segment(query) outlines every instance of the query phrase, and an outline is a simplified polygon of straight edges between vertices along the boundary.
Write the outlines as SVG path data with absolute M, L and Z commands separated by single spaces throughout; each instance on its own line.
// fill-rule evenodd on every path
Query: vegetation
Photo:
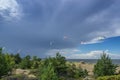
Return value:
M 15 63 L 13 58 L 9 55 L 7 54 L 3 54 L 2 49 L 1 47 L 0 50 L 0 78 L 5 75 L 6 75 L 11 72 L 12 68 Z
M 97 80 L 120 80 L 120 75 L 111 75 L 113 76 L 108 76 L 98 77 Z
M 15 64 L 17 64 L 21 63 L 22 58 L 20 57 L 19 53 L 16 54 L 12 55 L 14 54 L 9 55 L 13 58 L 14 58 Z
M 85 77 L 86 75 L 87 77 L 87 71 L 82 69 L 81 67 L 77 68 L 74 64 L 72 65 L 70 65 L 66 64 L 66 60 L 65 57 L 61 56 L 58 52 L 55 57 L 50 57 L 43 60 L 40 60 L 42 59 L 35 57 L 37 56 L 33 56 L 31 59 L 31 56 L 28 55 L 23 58 L 22 59 L 18 53 L 16 54 L 10 54 L 4 53 L 2 52 L 2 48 L 0 48 L 0 77 L 5 76 L 11 73 L 12 69 L 20 68 L 23 69 L 31 69 L 40 80 L 66 80 L 66 78 L 76 78 L 76 79 Z M 23 76 L 19 76 L 19 78 L 23 78 Z M 12 78 L 16 77 L 17 76 L 13 76 Z M 11 78 L 10 76 L 9 78 Z
M 66 62 L 65 57 L 61 56 L 58 52 L 56 55 L 57 56 L 52 58 L 50 57 L 44 60 L 39 70 L 40 70 L 40 71 L 39 75 L 42 75 L 38 77 L 41 79 L 39 80 L 54 80 L 63 79 L 64 77 L 64 80 L 66 80 L 66 78 L 80 78 L 81 77 L 82 78 L 88 75 L 86 70 L 84 70 L 81 68 L 77 68 L 73 63 L 72 67 L 71 65 L 67 65 Z
M 94 67 L 94 73 L 95 77 L 104 76 L 110 75 L 114 75 L 116 70 L 117 65 L 114 65 L 112 62 L 112 61 L 109 56 L 104 53 L 103 54 L 101 57 L 101 59 L 99 59 Z
M 0 48 L 0 78 L 3 78 L 1 80 L 82 80 L 88 76 L 88 71 L 86 69 L 82 69 L 81 66 L 76 66 L 76 65 L 71 63 L 67 63 L 67 62 L 64 56 L 61 56 L 58 52 L 55 57 L 49 57 L 45 59 L 42 60 L 36 56 L 31 57 L 31 56 L 28 55 L 22 58 L 19 54 L 20 53 L 14 54 L 3 53 L 2 48 Z M 116 68 L 117 66 L 112 63 L 112 61 L 109 56 L 104 53 L 103 54 L 101 57 L 102 58 L 98 60 L 94 67 L 94 76 L 95 76 L 97 80 L 120 80 L 120 75 L 114 75 L 116 70 Z M 24 69 L 28 69 L 32 72 L 29 74 L 33 74 L 37 77 L 35 78 L 30 78 L 26 75 L 15 75 L 11 74 L 12 70 L 18 69 L 19 68 Z M 113 76 L 110 76 L 111 75 Z
M 75 79 L 82 77 L 80 78 L 84 78 L 89 75 L 88 74 L 88 73 L 86 69 L 85 70 L 81 68 L 81 66 L 78 67 L 78 68 L 73 64 L 71 65 L 69 65 L 67 73 L 68 73 L 68 77 L 75 78 L 77 78 Z
M 30 69 L 32 64 L 31 63 L 31 59 L 30 61 L 31 58 L 28 54 L 27 56 L 23 58 L 20 64 L 20 68 L 25 69 Z
M 25 75 L 14 75 L 6 77 L 5 77 L 1 79 L 0 80 L 39 80 L 36 78 L 30 78 Z
M 34 69 L 38 69 L 40 64 L 41 64 L 41 59 L 39 58 L 36 57 L 38 56 L 33 56 L 32 59 L 31 64 L 31 68 Z
M 52 63 L 48 63 L 48 65 L 43 67 L 40 72 L 39 79 L 42 80 L 58 80 L 58 77 L 55 71 L 55 69 Z M 46 75 L 47 75 L 47 76 L 46 77 Z

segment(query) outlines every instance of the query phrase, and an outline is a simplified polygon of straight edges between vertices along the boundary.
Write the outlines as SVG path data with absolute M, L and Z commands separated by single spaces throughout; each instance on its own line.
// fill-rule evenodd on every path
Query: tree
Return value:
M 41 74 L 40 72 L 41 76 L 40 74 L 40 80 L 58 80 L 58 77 L 56 73 L 55 72 L 54 65 L 53 67 L 52 63 L 49 63 L 49 64 L 41 69 Z
M 55 78 L 58 78 L 63 77 L 67 75 L 67 69 L 65 57 L 61 56 L 58 52 L 55 57 L 51 57 L 47 58 L 41 62 L 41 64 L 39 70 L 39 74 L 41 78 L 46 77 L 43 79 L 39 79 L 42 80 L 59 80 Z M 48 76 L 52 77 L 49 79 Z M 45 79 L 46 78 L 48 79 Z
M 34 69 L 40 68 L 39 67 L 41 59 L 39 58 L 36 57 L 38 56 L 33 56 L 32 61 L 31 59 L 32 64 L 31 68 Z
M 15 64 L 15 60 L 13 56 L 12 58 L 8 53 L 6 54 L 4 54 L 5 60 L 7 63 L 7 64 L 9 71 L 13 69 L 11 68 L 13 68 Z
M 76 78 L 76 79 L 80 78 L 84 78 L 84 77 L 88 76 L 88 71 L 86 69 L 82 69 L 80 65 L 78 66 L 80 67 L 76 67 L 76 65 L 74 64 L 71 65 L 70 64 L 67 70 L 67 73 L 69 78 Z
M 28 54 L 27 56 L 23 58 L 20 64 L 20 68 L 25 69 L 30 69 L 31 67 L 31 59 L 30 61 L 31 58 Z
M 18 53 L 14 55 L 16 65 L 17 63 L 18 65 L 21 61 L 22 60 L 19 54 L 20 53 Z
M 47 63 L 52 63 L 53 67 L 54 65 L 55 71 L 56 72 L 58 76 L 64 76 L 68 73 L 66 72 L 67 66 L 66 65 L 66 61 L 65 57 L 62 56 L 58 53 L 56 53 L 56 56 L 52 58 L 50 56 L 49 58 L 45 60 L 45 65 L 49 64 Z
M 10 72 L 12 69 L 13 64 L 14 66 L 14 61 L 12 57 L 11 57 L 7 54 L 5 55 L 4 53 L 3 55 L 2 48 L 0 48 L 0 77 L 4 76 L 2 75 L 7 75 L 9 71 Z
M 101 59 L 99 59 L 94 67 L 94 73 L 95 77 L 103 76 L 110 75 L 114 75 L 116 70 L 117 65 L 114 65 L 112 62 L 111 58 L 107 55 L 104 53 L 103 54 L 101 57 Z

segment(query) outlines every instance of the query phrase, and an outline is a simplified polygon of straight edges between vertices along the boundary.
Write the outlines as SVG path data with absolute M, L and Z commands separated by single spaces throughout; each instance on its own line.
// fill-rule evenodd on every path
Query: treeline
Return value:
M 2 78 L 2 80 L 13 80 L 11 79 L 4 79 L 4 76 L 12 76 L 12 73 L 13 69 L 19 69 L 17 68 L 26 69 L 32 70 L 32 72 L 36 77 L 37 78 L 32 80 L 81 80 L 87 76 L 88 76 L 88 71 L 86 69 L 82 69 L 79 65 L 79 67 L 77 67 L 73 64 L 67 63 L 66 58 L 63 56 L 62 56 L 58 53 L 57 52 L 55 57 L 49 57 L 45 59 L 41 60 L 43 59 L 39 58 L 36 56 L 30 57 L 32 56 L 28 55 L 22 58 L 19 54 L 12 54 L 4 53 L 2 52 L 2 48 L 0 48 L 0 78 Z M 101 54 L 101 59 L 98 60 L 94 67 L 93 74 L 94 72 L 94 77 L 99 80 L 104 80 L 100 78 L 103 76 L 105 76 L 116 75 L 116 71 L 117 65 L 113 64 L 112 61 L 109 56 L 104 53 L 103 54 L 102 56 Z M 23 80 L 21 79 L 15 79 L 18 80 Z M 26 80 L 30 80 L 28 79 L 23 79 Z M 114 79 L 117 80 L 119 79 Z

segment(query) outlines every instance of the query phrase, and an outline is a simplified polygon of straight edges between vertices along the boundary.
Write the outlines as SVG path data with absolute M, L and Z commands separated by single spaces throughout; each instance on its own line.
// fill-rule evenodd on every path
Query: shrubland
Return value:
M 78 79 L 86 77 L 88 74 L 87 70 L 83 70 L 81 67 L 77 68 L 74 64 L 65 64 L 67 63 L 66 58 L 61 55 L 58 53 L 57 52 L 55 57 L 49 57 L 45 59 L 42 60 L 36 56 L 30 57 L 32 56 L 28 55 L 22 58 L 18 53 L 16 54 L 11 54 L 3 53 L 2 51 L 2 47 L 0 50 L 0 77 L 8 76 L 8 77 L 12 75 L 11 71 L 14 69 L 14 70 L 19 68 L 22 69 L 27 69 L 31 70 L 31 73 L 35 75 L 38 79 L 43 80 L 67 80 L 68 78 L 71 79 Z M 14 78 L 13 76 L 12 78 Z
M 90 76 L 88 75 L 88 71 L 86 69 L 82 69 L 81 66 L 77 66 L 73 63 L 67 63 L 67 61 L 65 57 L 61 55 L 59 54 L 61 53 L 56 53 L 56 56 L 54 57 L 48 57 L 44 59 L 38 58 L 40 57 L 27 55 L 25 57 L 21 57 L 19 54 L 19 53 L 16 54 L 4 53 L 1 47 L 0 49 L 0 76 L 1 80 L 15 80 L 13 79 L 23 80 L 24 77 L 24 80 L 81 80 L 85 79 L 90 80 L 85 77 Z M 115 73 L 117 66 L 118 65 L 113 64 L 111 59 L 107 54 L 103 53 L 103 56 L 102 54 L 100 59 L 98 59 L 98 60 L 94 67 L 93 73 L 96 80 L 120 80 L 120 76 Z M 20 74 L 22 75 L 15 75 L 11 72 L 16 69 L 20 69 L 18 68 L 26 70 L 30 70 L 30 74 L 32 74 L 36 76 L 35 78 L 30 78 L 26 75 Z

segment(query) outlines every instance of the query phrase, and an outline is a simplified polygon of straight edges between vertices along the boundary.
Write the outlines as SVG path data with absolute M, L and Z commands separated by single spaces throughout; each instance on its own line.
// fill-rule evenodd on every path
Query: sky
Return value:
M 111 58 L 115 59 L 119 59 L 120 57 L 119 52 L 120 54 L 120 48 L 119 50 L 120 44 L 120 4 L 119 6 L 120 0 L 66 0 L 0 0 L 0 47 L 3 47 L 4 51 L 12 53 L 19 53 L 23 56 L 27 55 L 36 56 L 43 58 L 47 56 L 53 56 L 58 52 L 67 58 L 74 59 L 95 59 L 99 58 L 103 51 L 111 57 Z

